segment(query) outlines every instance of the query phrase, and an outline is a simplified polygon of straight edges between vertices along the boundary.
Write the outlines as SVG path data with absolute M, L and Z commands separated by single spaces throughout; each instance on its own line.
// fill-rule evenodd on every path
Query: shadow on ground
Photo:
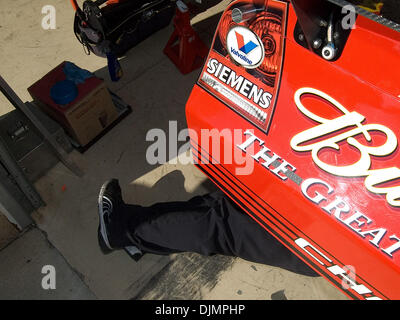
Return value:
M 189 253 L 166 257 L 147 254 L 137 263 L 132 260 L 121 250 L 106 256 L 102 255 L 97 245 L 97 197 L 99 189 L 103 182 L 113 177 L 120 179 L 125 202 L 147 205 L 162 201 L 187 200 L 193 196 L 212 191 L 216 189 L 203 174 L 193 166 L 171 161 L 178 155 L 171 151 L 184 145 L 185 141 L 178 141 L 175 134 L 186 127 L 185 104 L 198 77 L 200 69 L 183 76 L 162 51 L 173 30 L 172 24 L 129 51 L 121 61 L 125 76 L 117 83 L 110 82 L 107 68 L 100 68 L 95 73 L 106 80 L 108 87 L 132 107 L 132 113 L 83 154 L 73 152 L 71 156 L 86 174 L 79 179 L 61 164 L 57 165 L 44 177 L 35 184 L 47 205 L 32 215 L 38 227 L 46 233 L 49 240 L 98 299 L 199 299 L 207 296 L 207 292 L 214 288 L 222 273 L 230 270 L 235 259 L 221 256 L 205 257 Z M 210 46 L 222 7 L 207 12 L 201 9 L 193 19 L 194 27 L 206 44 Z M 146 138 L 149 131 L 156 128 L 166 133 L 167 146 L 165 163 L 151 165 L 146 158 L 146 151 L 155 142 Z M 75 54 L 70 60 L 79 66 L 85 68 L 80 61 L 81 56 Z M 65 52 L 68 48 L 61 47 L 63 43 L 54 42 L 54 47 Z M 229 296 L 225 289 L 216 297 L 220 299 Z M 48 54 L 50 49 L 43 45 L 40 51 Z M 176 131 L 169 126 L 171 121 L 176 122 Z M 237 278 L 228 273 L 228 282 Z M 237 266 L 241 276 L 247 272 L 241 272 L 243 265 Z M 219 1 L 205 3 L 209 8 Z M 54 67 L 62 61 L 50 61 Z M 69 31 L 73 25 L 67 25 Z

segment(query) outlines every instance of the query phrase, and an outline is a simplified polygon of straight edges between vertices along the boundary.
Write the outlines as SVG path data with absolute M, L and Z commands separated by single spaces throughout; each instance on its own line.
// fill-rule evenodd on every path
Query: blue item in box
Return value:
M 67 105 L 73 101 L 78 95 L 78 89 L 74 82 L 70 80 L 63 80 L 65 81 L 60 81 L 55 84 L 51 89 L 50 91 L 50 95 L 54 102 L 60 105 Z

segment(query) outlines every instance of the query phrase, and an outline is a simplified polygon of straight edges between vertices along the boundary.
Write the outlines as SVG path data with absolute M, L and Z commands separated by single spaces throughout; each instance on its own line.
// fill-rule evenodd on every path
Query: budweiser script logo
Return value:
M 355 111 L 350 112 L 337 101 L 325 93 L 313 88 L 301 88 L 295 94 L 295 102 L 299 110 L 307 117 L 320 124 L 295 135 L 290 142 L 292 149 L 299 152 L 311 152 L 312 159 L 317 166 L 323 170 L 335 176 L 350 177 L 366 177 L 364 183 L 366 188 L 372 193 L 386 195 L 386 200 L 391 206 L 400 207 L 400 185 L 394 186 L 381 186 L 400 178 L 400 168 L 394 167 L 371 170 L 372 161 L 370 156 L 376 156 L 383 157 L 391 155 L 397 148 L 398 143 L 396 135 L 388 128 L 379 124 L 362 124 L 366 118 L 362 115 Z M 344 141 L 358 150 L 360 154 L 359 159 L 352 164 L 341 166 L 326 163 L 319 157 L 319 153 L 324 149 L 329 148 L 340 150 L 340 143 Z M 327 119 L 319 116 L 310 111 L 303 105 L 302 98 L 303 95 L 313 95 L 321 98 L 339 110 L 343 115 L 333 119 Z M 372 141 L 370 133 L 375 132 L 383 133 L 386 137 L 384 144 L 377 146 L 367 146 L 359 142 L 355 137 L 362 134 L 368 142 Z

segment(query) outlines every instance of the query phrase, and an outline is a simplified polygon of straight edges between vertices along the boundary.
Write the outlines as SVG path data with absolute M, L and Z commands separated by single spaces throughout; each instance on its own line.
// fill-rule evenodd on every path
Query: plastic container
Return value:
M 74 82 L 69 80 L 63 80 L 65 81 L 60 81 L 55 84 L 51 89 L 50 91 L 50 95 L 53 101 L 58 104 L 61 105 L 67 105 L 73 101 L 75 100 L 78 95 L 78 89 Z

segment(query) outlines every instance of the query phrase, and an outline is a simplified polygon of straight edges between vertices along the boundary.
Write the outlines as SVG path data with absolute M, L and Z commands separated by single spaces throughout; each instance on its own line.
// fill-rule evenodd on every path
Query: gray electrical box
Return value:
M 32 183 L 36 181 L 55 165 L 59 162 L 58 158 L 45 142 L 42 136 L 37 129 L 25 115 L 20 110 L 16 109 L 0 117 L 0 135 L 10 152 L 27 177 Z M 27 107 L 32 111 L 40 122 L 46 127 L 48 131 L 55 139 L 60 146 L 68 153 L 72 151 L 72 146 L 62 127 L 45 114 L 32 103 L 26 103 Z

